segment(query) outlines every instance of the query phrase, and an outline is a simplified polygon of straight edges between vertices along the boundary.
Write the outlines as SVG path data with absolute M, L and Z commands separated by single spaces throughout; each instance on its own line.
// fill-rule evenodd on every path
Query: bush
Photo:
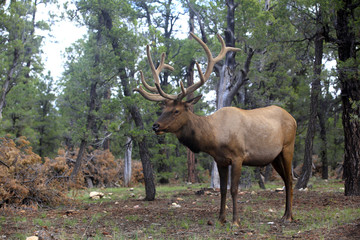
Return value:
M 53 205 L 67 202 L 68 200 L 66 188 L 58 181 L 51 181 L 49 180 L 55 176 L 51 173 L 58 171 L 57 166 L 58 164 L 51 163 L 47 158 L 43 164 L 41 158 L 41 157 L 33 152 L 29 141 L 23 136 L 12 140 L 9 136 L 0 138 L 0 207 L 6 204 L 24 205 L 41 204 Z
M 67 197 L 68 189 L 73 188 L 96 187 L 110 187 L 122 185 L 123 161 L 115 159 L 111 152 L 107 150 L 96 150 L 85 153 L 81 169 L 77 177 L 76 183 L 69 181 L 72 170 L 77 157 L 77 151 L 69 151 L 65 149 L 59 149 L 57 158 L 51 159 L 45 157 L 43 161 L 40 156 L 33 152 L 29 141 L 24 137 L 13 139 L 8 136 L 0 138 L 0 208 L 6 204 L 15 205 L 55 205 L 63 203 L 67 203 L 70 199 Z M 132 175 L 131 184 L 144 183 L 144 178 L 142 168 L 142 164 L 138 161 L 132 161 Z

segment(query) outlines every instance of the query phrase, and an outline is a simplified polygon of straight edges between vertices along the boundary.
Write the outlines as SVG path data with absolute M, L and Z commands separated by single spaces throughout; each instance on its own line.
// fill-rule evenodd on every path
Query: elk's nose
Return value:
M 159 130 L 160 125 L 158 123 L 154 123 L 152 127 L 153 131 L 155 131 L 155 132 Z

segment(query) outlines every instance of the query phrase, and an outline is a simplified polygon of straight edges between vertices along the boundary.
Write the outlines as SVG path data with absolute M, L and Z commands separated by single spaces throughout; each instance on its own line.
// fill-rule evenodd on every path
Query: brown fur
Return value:
M 221 222 L 225 222 L 225 205 L 228 177 L 228 166 L 232 165 L 231 176 L 231 192 L 233 200 L 233 222 L 238 225 L 237 200 L 238 184 L 241 172 L 242 165 L 255 166 L 263 166 L 271 163 L 284 181 L 286 189 L 286 204 L 285 213 L 282 219 L 285 221 L 292 221 L 292 179 L 291 168 L 294 148 L 296 129 L 296 121 L 290 114 L 280 107 L 272 106 L 250 110 L 244 110 L 233 107 L 226 107 L 221 109 L 209 116 L 199 116 L 194 114 L 188 110 L 190 104 L 196 103 L 199 99 L 195 99 L 187 102 L 180 101 L 166 100 L 165 106 L 162 114 L 154 125 L 154 131 L 158 134 L 162 134 L 167 132 L 174 133 L 182 144 L 188 147 L 195 152 L 205 152 L 211 155 L 215 160 L 218 166 L 220 176 L 221 194 L 221 206 L 219 218 Z

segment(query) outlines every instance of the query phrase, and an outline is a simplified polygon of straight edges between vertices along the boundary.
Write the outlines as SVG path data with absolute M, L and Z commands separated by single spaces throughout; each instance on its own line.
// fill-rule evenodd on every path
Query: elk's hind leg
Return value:
M 226 196 L 227 192 L 228 174 L 228 166 L 223 166 L 217 165 L 220 179 L 220 186 L 221 200 L 220 211 L 219 220 L 222 224 L 226 222 Z
M 293 148 L 287 148 L 285 146 L 283 150 L 272 163 L 273 166 L 282 178 L 285 184 L 286 196 L 286 206 L 284 215 L 281 220 L 285 222 L 290 222 L 293 220 L 292 211 L 293 192 L 292 183 L 292 168 Z

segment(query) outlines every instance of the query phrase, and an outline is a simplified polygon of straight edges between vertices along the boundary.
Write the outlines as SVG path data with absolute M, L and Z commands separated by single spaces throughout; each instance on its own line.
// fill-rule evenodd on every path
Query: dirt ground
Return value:
M 71 206 L 45 209 L 21 208 L 13 208 L 9 207 L 0 209 L 0 239 L 24 239 L 29 236 L 36 234 L 42 239 L 295 239 L 360 239 L 360 197 L 345 197 L 341 191 L 328 191 L 310 190 L 305 192 L 294 191 L 294 221 L 285 225 L 279 221 L 284 212 L 285 194 L 274 190 L 249 190 L 240 192 L 238 198 L 241 227 L 232 227 L 230 223 L 223 225 L 218 223 L 217 218 L 219 210 L 220 196 L 219 192 L 211 190 L 191 187 L 178 190 L 163 191 L 159 190 L 155 201 L 150 202 L 141 200 L 141 194 L 135 189 L 132 193 L 127 189 L 120 193 L 106 194 L 109 198 L 93 201 L 76 201 Z M 231 223 L 232 215 L 231 198 L 228 193 L 227 206 L 227 220 Z

